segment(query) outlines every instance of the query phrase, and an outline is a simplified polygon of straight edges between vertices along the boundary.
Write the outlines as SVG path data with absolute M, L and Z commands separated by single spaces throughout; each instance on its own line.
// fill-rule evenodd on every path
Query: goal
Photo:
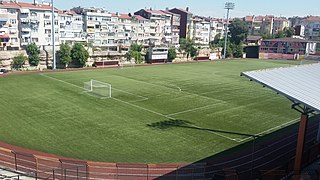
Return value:
M 112 96 L 112 88 L 111 84 L 106 83 L 95 80 L 91 80 L 87 82 L 84 82 L 84 87 L 85 91 L 86 91 L 93 94 L 103 98 L 111 98 Z

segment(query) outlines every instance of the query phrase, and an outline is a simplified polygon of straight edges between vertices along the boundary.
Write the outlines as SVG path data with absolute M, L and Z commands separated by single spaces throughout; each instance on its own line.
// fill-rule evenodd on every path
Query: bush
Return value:
M 13 67 L 17 69 L 20 68 L 22 68 L 23 64 L 24 66 L 25 60 L 26 62 L 28 58 L 23 54 L 19 54 L 19 55 L 14 57 L 13 60 Z
M 170 48 L 168 51 L 168 61 L 171 62 L 176 58 L 177 54 L 176 53 L 176 49 L 174 48 Z

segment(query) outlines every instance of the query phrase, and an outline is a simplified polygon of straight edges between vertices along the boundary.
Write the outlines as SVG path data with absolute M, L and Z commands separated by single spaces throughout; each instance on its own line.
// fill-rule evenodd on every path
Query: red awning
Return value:
M 4 35 L 0 35 L 0 39 L 9 39 L 9 36 Z

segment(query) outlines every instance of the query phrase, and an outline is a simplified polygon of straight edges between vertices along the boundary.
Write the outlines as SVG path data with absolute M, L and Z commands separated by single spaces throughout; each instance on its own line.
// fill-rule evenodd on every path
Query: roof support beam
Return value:
M 298 138 L 297 143 L 295 160 L 294 169 L 294 180 L 298 180 L 300 179 L 300 175 L 302 163 L 302 158 L 305 141 L 305 137 L 307 128 L 308 120 L 308 114 L 306 113 L 302 113 L 300 118 L 300 122 L 298 134 Z

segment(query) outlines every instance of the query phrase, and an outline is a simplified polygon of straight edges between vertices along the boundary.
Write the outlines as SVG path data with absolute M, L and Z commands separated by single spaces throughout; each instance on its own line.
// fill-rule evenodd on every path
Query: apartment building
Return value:
M 273 27 L 274 17 L 272 16 L 247 16 L 244 18 L 245 24 L 246 22 L 248 29 L 249 27 L 249 34 L 252 35 L 270 34 L 270 36 L 273 32 Z
M 133 16 L 132 17 L 132 21 L 133 31 L 131 41 L 132 43 L 136 43 L 141 44 L 145 46 L 147 46 L 149 45 L 150 35 L 150 25 L 149 20 L 139 15 L 135 15 Z
M 107 46 L 113 45 L 115 42 L 116 29 L 117 27 L 114 22 L 110 22 L 112 21 L 112 13 L 109 12 L 102 8 L 96 8 L 92 7 L 88 8 L 81 7 L 77 7 L 72 9 L 71 10 L 78 14 L 81 14 L 84 22 L 84 32 L 86 33 L 87 37 L 88 43 L 98 47 Z M 113 18 L 113 19 L 117 21 L 117 18 Z
M 172 35 L 171 20 L 172 16 L 169 14 L 161 11 L 149 9 L 142 9 L 138 11 L 133 14 L 138 15 L 150 20 L 149 25 L 150 23 L 150 41 L 151 41 L 156 45 L 171 44 L 172 42 Z
M 273 25 L 272 34 L 276 34 L 280 31 L 282 31 L 286 28 L 290 27 L 290 22 L 287 18 L 283 17 L 275 17 L 273 20 Z
M 19 14 L 19 28 L 21 40 L 21 46 L 24 46 L 32 42 L 34 42 L 40 46 L 52 45 L 53 40 L 52 37 L 52 23 L 54 23 L 55 43 L 57 46 L 59 43 L 59 24 L 58 11 L 59 10 L 55 9 L 54 18 L 54 22 L 52 22 L 52 8 L 50 3 L 44 3 L 38 4 L 35 0 L 34 3 L 27 3 L 19 2 L 20 9 Z
M 0 49 L 3 50 L 18 50 L 20 47 L 19 29 L 18 24 L 18 20 L 19 10 L 20 6 L 15 2 L 10 1 L 12 2 L 1 1 L 0 4 L 0 41 L 1 41 L 0 45 Z
M 9 41 L 9 46 L 6 46 L 6 49 L 18 49 L 34 41 L 39 46 L 52 45 L 52 35 L 51 31 L 52 27 L 52 12 L 51 14 L 52 7 L 50 3 L 44 2 L 40 4 L 35 1 L 31 3 L 20 2 L 12 0 L 9 1 L 1 1 L 0 6 L 1 7 L 4 19 L 2 20 L 3 28 L 7 27 L 8 31 L 2 31 L 3 34 L 7 34 L 3 37 L 6 37 L 4 41 Z M 56 44 L 59 44 L 59 39 L 58 32 L 59 34 L 58 17 L 58 12 L 55 8 L 56 13 L 55 14 L 55 40 Z M 5 18 L 9 19 L 5 23 Z
M 86 34 L 87 33 L 83 32 L 83 22 L 82 15 L 75 13 L 77 12 L 71 11 L 59 11 L 59 31 L 60 43 L 64 43 L 73 44 L 76 42 L 87 42 Z
M 210 19 L 208 18 L 198 16 L 194 16 L 193 18 L 192 16 L 192 28 L 193 34 L 192 36 L 195 43 L 201 45 L 207 45 L 208 47 L 210 40 L 210 24 L 211 26 Z
M 175 45 L 179 44 L 179 38 L 180 26 L 180 22 L 181 16 L 178 14 L 177 14 L 170 12 L 168 8 L 166 10 L 162 10 L 162 12 L 163 12 L 170 15 L 171 16 L 170 21 L 172 39 L 172 44 Z M 169 26 L 168 24 L 167 27 Z
M 188 37 L 193 38 L 193 30 L 192 25 L 193 27 L 192 20 L 193 13 L 189 12 L 189 8 L 186 8 L 186 10 L 178 8 L 173 8 L 175 9 L 168 10 L 173 13 L 181 15 L 180 16 L 180 28 L 179 37 L 182 38 L 186 38 Z
M 320 17 L 318 16 L 310 16 L 303 18 L 303 20 L 301 21 L 301 25 L 304 26 L 304 35 L 306 39 L 314 41 L 320 41 Z
M 211 18 L 210 21 L 210 40 L 209 40 L 210 42 L 214 40 L 217 35 L 219 35 L 220 38 L 223 38 L 224 36 L 225 24 L 223 20 L 221 19 L 217 19 Z

